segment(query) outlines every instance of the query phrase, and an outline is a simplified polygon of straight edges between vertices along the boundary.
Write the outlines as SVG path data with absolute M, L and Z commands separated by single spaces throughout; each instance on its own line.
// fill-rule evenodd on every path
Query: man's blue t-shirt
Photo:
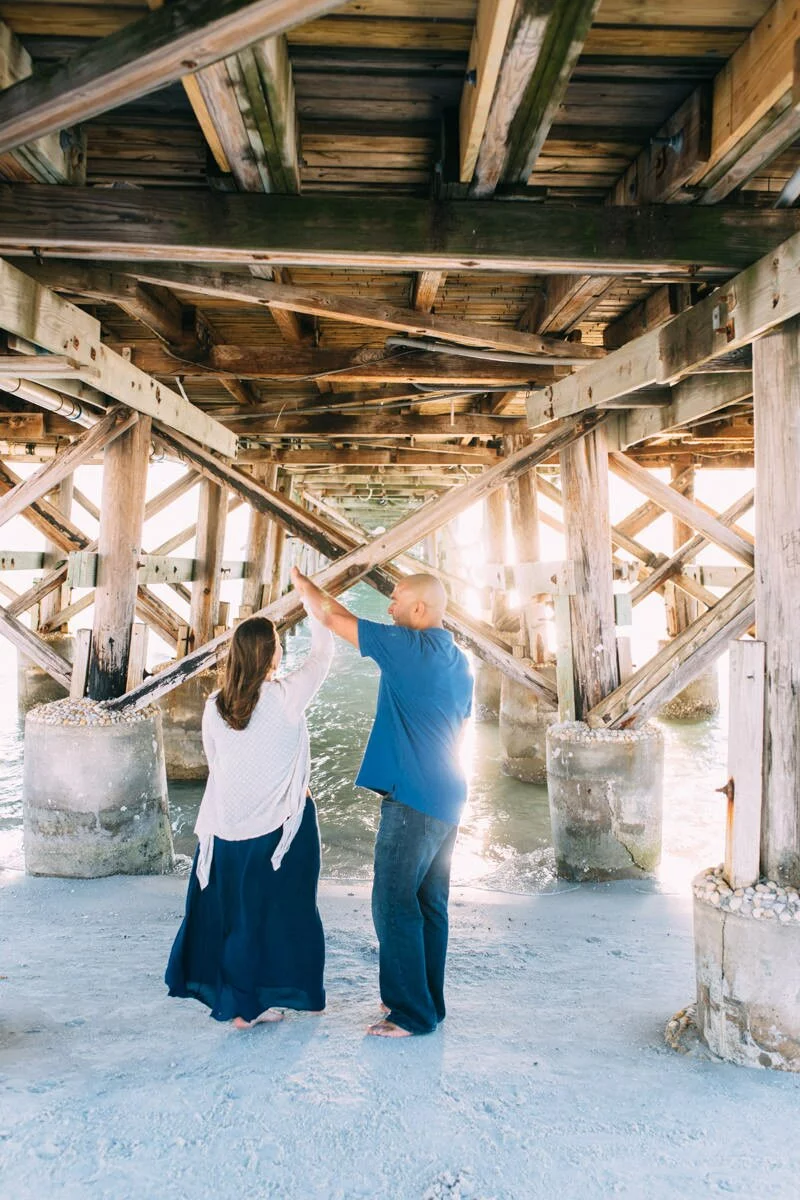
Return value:
M 471 711 L 473 681 L 467 658 L 455 644 L 451 633 L 441 628 L 417 630 L 358 619 L 358 642 L 361 656 L 374 658 L 381 671 L 376 715 L 356 784 L 381 793 L 389 793 L 403 804 L 451 824 L 457 824 L 467 795 L 466 777 L 459 760 L 461 727 Z

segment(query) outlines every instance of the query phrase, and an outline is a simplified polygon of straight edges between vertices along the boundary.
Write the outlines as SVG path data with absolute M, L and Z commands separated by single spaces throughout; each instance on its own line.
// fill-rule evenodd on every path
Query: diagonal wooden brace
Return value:
M 204 448 L 158 425 L 159 440 L 207 477 L 238 492 L 254 506 L 268 514 L 334 561 L 314 578 L 317 585 L 336 594 L 343 591 L 444 524 L 466 508 L 586 434 L 604 420 L 603 414 L 590 414 L 582 420 L 567 420 L 546 436 L 522 448 L 490 470 L 423 506 L 390 530 L 340 556 L 340 548 L 332 534 L 320 531 L 305 510 L 263 487 L 246 474 L 214 457 Z M 215 663 L 218 652 L 233 635 L 229 630 L 130 692 L 106 703 L 114 711 L 139 709 Z M 281 625 L 295 623 L 305 611 L 292 593 L 259 611 L 264 615 Z

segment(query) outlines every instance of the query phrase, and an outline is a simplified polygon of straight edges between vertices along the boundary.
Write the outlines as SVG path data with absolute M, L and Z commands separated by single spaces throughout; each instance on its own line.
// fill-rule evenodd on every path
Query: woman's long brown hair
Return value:
M 218 712 L 229 726 L 237 731 L 247 727 L 259 697 L 260 688 L 273 661 L 277 644 L 277 631 L 272 621 L 266 618 L 254 617 L 241 622 L 234 631 L 226 661 L 223 685 L 216 698 Z

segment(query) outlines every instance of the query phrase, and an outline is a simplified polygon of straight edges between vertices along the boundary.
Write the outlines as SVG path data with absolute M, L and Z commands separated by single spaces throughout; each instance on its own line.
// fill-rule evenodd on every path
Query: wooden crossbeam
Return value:
M 501 456 L 497 451 L 483 450 L 459 450 L 455 453 L 417 448 L 411 449 L 382 447 L 370 449 L 312 449 L 292 450 L 272 449 L 241 451 L 237 457 L 237 463 L 275 463 L 288 466 L 305 465 L 331 465 L 336 466 L 359 465 L 455 466 L 462 465 L 494 465 Z
M 58 654 L 42 639 L 38 637 L 23 625 L 4 608 L 0 606 L 0 632 L 23 654 L 34 662 L 69 692 L 72 667 L 68 661 Z
M 22 181 L 31 181 L 49 184 L 73 184 L 86 183 L 86 137 L 77 130 L 64 131 L 64 137 L 55 132 L 22 146 L 0 157 L 0 176 Z M 30 55 L 5 22 L 0 22 L 0 89 L 6 89 L 33 74 L 33 65 Z
M 655 407 L 644 407 L 630 410 L 620 415 L 619 430 L 620 445 L 623 450 L 642 441 L 683 428 L 705 417 L 751 398 L 753 392 L 752 371 L 689 376 L 669 389 L 668 402 Z
M 211 298 L 262 304 L 274 309 L 339 320 L 349 323 L 392 330 L 473 347 L 510 351 L 547 362 L 556 358 L 566 364 L 602 357 L 604 353 L 600 348 L 545 338 L 483 322 L 443 317 L 413 308 L 403 308 L 384 303 L 276 283 L 261 279 L 191 266 L 127 263 L 123 268 L 137 279 L 181 289 Z
M 656 478 L 651 472 L 635 463 L 621 452 L 610 452 L 609 457 L 609 467 L 620 477 L 685 523 L 703 534 L 710 540 L 750 566 L 755 562 L 752 545 L 731 530 L 728 526 L 682 494 Z
M 671 699 L 715 661 L 727 648 L 730 641 L 741 636 L 752 626 L 755 612 L 755 582 L 752 571 L 748 576 L 677 636 L 647 663 L 591 710 L 586 719 L 591 727 L 630 728 L 641 726 L 659 707 Z
M 203 361 L 179 359 L 154 342 L 133 342 L 107 344 L 112 350 L 130 348 L 133 362 L 148 374 L 170 377 L 178 373 L 185 379 L 230 375 L 238 379 L 309 380 L 335 373 L 338 384 L 377 385 L 385 383 L 413 383 L 470 387 L 508 384 L 523 388 L 561 378 L 564 367 L 464 358 L 456 354 L 442 354 L 407 351 L 378 351 L 374 346 L 357 350 L 313 350 L 302 348 L 267 350 L 252 346 L 212 345 Z
M 502 60 L 497 69 L 494 93 L 474 166 L 473 194 L 489 196 L 500 182 L 527 184 L 561 101 L 600 0 L 521 0 L 513 10 Z M 466 91 L 461 103 L 462 133 L 468 139 L 462 151 L 461 176 L 466 183 L 473 175 L 467 175 L 486 89 L 482 88 L 474 100 Z M 491 3 L 487 6 L 495 19 L 489 25 L 488 44 L 477 40 L 477 58 L 484 57 L 484 73 L 494 71 L 494 48 L 508 22 L 507 8 Z
M 533 273 L 567 271 L 694 279 L 726 277 L 769 252 L 800 228 L 800 214 L 793 211 L 747 210 L 655 205 L 643 208 L 435 201 L 405 198 L 400 210 L 394 197 L 323 195 L 288 196 L 225 193 L 192 189 L 156 189 L 145 194 L 90 188 L 70 188 L 68 207 L 48 186 L 10 184 L 0 192 L 0 252 L 30 254 L 33 245 L 42 253 L 89 260 L 146 259 L 184 263 L 324 266 L 400 270 L 495 270 Z
M 0 526 L 48 493 L 80 465 L 102 449 L 137 422 L 138 414 L 121 407 L 110 412 L 52 461 L 41 468 L 26 480 L 16 485 L 0 499 Z
M 529 420 L 533 427 L 599 406 L 644 387 L 672 383 L 710 361 L 750 343 L 766 331 L 800 313 L 800 237 L 795 235 L 702 301 L 663 326 L 610 353 L 604 361 L 587 365 L 579 371 L 529 398 L 527 408 Z
M 224 427 L 191 404 L 176 392 L 150 378 L 133 364 L 111 350 L 102 342 L 99 322 L 7 262 L 0 260 L 0 327 L 55 354 L 68 353 L 80 367 L 82 379 L 130 407 L 149 416 L 157 415 L 231 457 L 235 456 L 236 440 Z
M 580 437 L 600 423 L 601 418 L 593 417 L 584 422 L 569 422 L 532 445 L 528 445 L 486 472 L 418 509 L 392 529 L 340 557 L 336 539 L 330 533 L 320 532 L 318 522 L 312 522 L 307 511 L 260 485 L 250 476 L 217 460 L 204 449 L 170 430 L 160 429 L 158 434 L 164 443 L 187 458 L 207 477 L 236 491 L 255 507 L 270 514 L 290 532 L 294 532 L 334 561 L 314 578 L 319 586 L 336 593 L 345 589 L 449 521 L 459 512 Z M 171 690 L 214 663 L 218 652 L 231 636 L 226 632 L 118 700 L 108 703 L 116 709 L 137 709 Z M 298 621 L 303 611 L 295 594 L 289 594 L 261 611 L 278 623 Z
M 21 81 L 0 96 L 0 153 L 8 150 L 148 94 L 246 46 L 338 6 L 342 0 L 181 0 L 159 9 L 79 52 L 48 74 Z

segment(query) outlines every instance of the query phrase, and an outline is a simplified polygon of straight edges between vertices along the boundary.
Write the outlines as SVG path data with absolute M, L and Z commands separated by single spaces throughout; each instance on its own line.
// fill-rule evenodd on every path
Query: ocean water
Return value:
M 371 723 L 377 692 L 377 668 L 347 644 L 338 642 L 333 668 L 308 714 L 313 760 L 312 785 L 319 809 L 323 846 L 323 876 L 341 879 L 369 879 L 379 805 L 377 796 L 353 785 Z M 465 747 L 465 760 L 470 778 L 470 795 L 454 857 L 453 882 L 506 891 L 527 892 L 550 890 L 556 885 L 546 789 L 509 778 L 502 773 L 497 725 L 472 723 Z M 660 723 L 665 737 L 665 785 L 663 858 L 659 876 L 662 887 L 671 891 L 686 888 L 693 874 L 723 858 L 725 799 L 714 791 L 726 780 L 727 717 L 724 709 L 716 719 L 695 723 Z M 16 705 L 16 657 L 9 644 L 0 640 L 0 866 L 22 868 L 22 769 L 23 729 Z M 203 784 L 174 783 L 170 789 L 170 807 L 176 850 L 191 855 L 195 844 L 193 828 Z M 374 619 L 385 619 L 387 602 L 364 584 L 356 587 L 348 601 L 359 614 Z M 284 663 L 287 670 L 301 661 L 310 642 L 306 624 L 288 637 Z M 721 682 L 727 677 L 725 661 L 720 664 Z

